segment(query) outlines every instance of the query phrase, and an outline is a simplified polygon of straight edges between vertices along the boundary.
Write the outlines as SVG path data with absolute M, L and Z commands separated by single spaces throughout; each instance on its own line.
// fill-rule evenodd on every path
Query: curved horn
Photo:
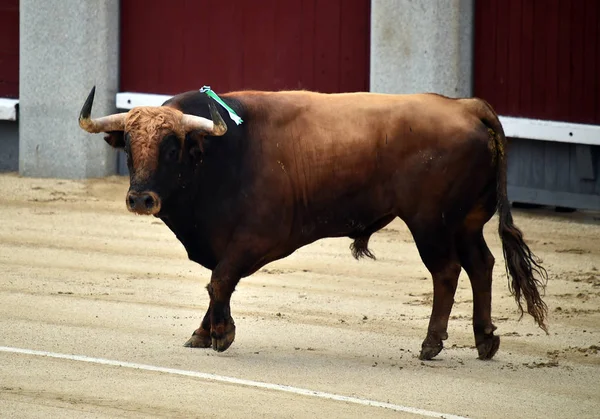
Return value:
M 125 119 L 126 113 L 119 113 L 95 119 L 90 118 L 96 87 L 94 85 L 81 110 L 79 118 L 79 126 L 87 132 L 94 133 L 116 131 L 120 131 L 124 130 Z
M 186 133 L 195 130 L 199 130 L 204 132 L 208 135 L 215 136 L 223 136 L 227 131 L 227 126 L 220 115 L 215 106 L 211 101 L 208 105 L 211 117 L 210 119 L 188 114 L 183 114 L 182 123 L 186 132 Z

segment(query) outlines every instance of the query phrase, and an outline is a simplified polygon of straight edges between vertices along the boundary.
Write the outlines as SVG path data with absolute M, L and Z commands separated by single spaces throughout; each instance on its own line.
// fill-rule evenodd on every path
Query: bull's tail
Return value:
M 481 120 L 490 130 L 490 134 L 493 138 L 496 157 L 495 161 L 497 173 L 497 209 L 499 217 L 499 235 L 501 239 L 505 261 L 505 265 L 511 293 L 515 298 L 522 317 L 524 312 L 523 305 L 524 299 L 527 311 L 544 331 L 548 333 L 546 322 L 547 312 L 547 307 L 540 294 L 545 288 L 548 277 L 540 259 L 536 257 L 525 242 L 521 230 L 514 225 L 507 194 L 507 165 L 505 152 L 507 141 L 502 127 L 497 116 L 491 106 L 486 103 L 488 110 L 488 115 Z

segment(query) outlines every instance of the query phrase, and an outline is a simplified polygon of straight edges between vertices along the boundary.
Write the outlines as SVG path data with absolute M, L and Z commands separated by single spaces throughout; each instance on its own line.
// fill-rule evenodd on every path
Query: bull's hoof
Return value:
M 477 344 L 478 359 L 483 360 L 491 360 L 498 350 L 500 344 L 500 340 L 499 336 L 497 336 L 490 334 L 485 336 L 485 337 L 481 342 Z
M 419 357 L 420 360 L 430 360 L 440 353 L 443 348 L 443 342 L 441 341 L 448 339 L 448 335 L 447 332 L 438 333 L 440 332 L 429 331 L 424 341 L 423 340 L 421 351 Z
M 218 352 L 222 352 L 226 350 L 230 347 L 233 342 L 235 338 L 235 326 L 232 320 L 231 322 L 226 325 L 219 325 L 213 328 L 211 332 L 211 339 L 212 349 Z
M 423 344 L 419 355 L 419 359 L 422 360 L 430 360 L 440 353 L 443 348 L 443 344 L 440 340 L 439 344 L 435 345 L 427 345 Z
M 211 338 L 209 332 L 200 328 L 193 332 L 191 337 L 184 345 L 184 347 L 197 348 L 210 348 L 212 343 Z

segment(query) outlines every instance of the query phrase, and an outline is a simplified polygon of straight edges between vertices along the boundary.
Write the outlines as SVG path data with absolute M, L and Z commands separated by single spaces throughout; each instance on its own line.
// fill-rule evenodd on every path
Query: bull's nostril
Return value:
M 130 208 L 134 208 L 135 206 L 135 198 L 133 196 L 129 195 L 127 199 L 128 205 Z
M 154 199 L 151 197 L 153 196 L 148 196 L 144 198 L 144 204 L 146 208 L 147 209 L 151 209 L 154 205 Z

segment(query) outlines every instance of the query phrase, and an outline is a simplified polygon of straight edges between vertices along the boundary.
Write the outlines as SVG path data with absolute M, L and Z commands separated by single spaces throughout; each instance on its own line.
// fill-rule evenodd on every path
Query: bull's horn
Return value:
M 208 105 L 210 111 L 211 119 L 200 117 L 195 115 L 183 114 L 182 123 L 186 132 L 189 132 L 195 130 L 199 130 L 204 132 L 208 135 L 215 136 L 223 136 L 227 131 L 227 126 L 220 115 L 215 106 L 211 101 Z
M 94 85 L 81 110 L 79 118 L 79 126 L 87 132 L 94 133 L 116 131 L 120 131 L 124 130 L 125 119 L 126 113 L 119 113 L 95 119 L 90 118 L 95 92 L 95 87 Z

